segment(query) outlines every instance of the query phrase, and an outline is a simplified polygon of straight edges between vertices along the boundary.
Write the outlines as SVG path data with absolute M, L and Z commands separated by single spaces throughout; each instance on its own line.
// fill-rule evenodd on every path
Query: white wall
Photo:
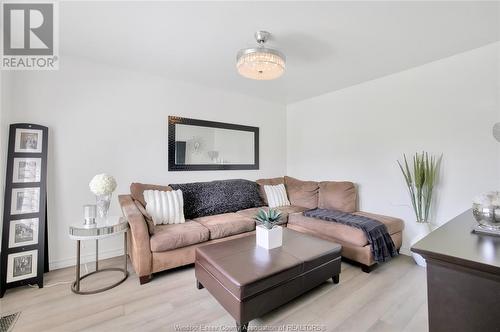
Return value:
M 3 94 L 8 100 L 9 121 L 14 122 L 31 122 L 49 126 L 49 258 L 52 268 L 73 265 L 75 256 L 75 243 L 68 238 L 68 225 L 82 221 L 82 205 L 93 201 L 93 197 L 88 188 L 88 182 L 97 173 L 106 172 L 115 176 L 118 182 L 117 193 L 128 193 L 130 182 L 139 182 L 163 184 L 233 178 L 253 179 L 284 175 L 286 168 L 286 156 L 285 106 L 267 102 L 241 95 L 166 80 L 159 77 L 118 69 L 74 58 L 62 57 L 59 71 L 49 72 L 9 72 Z M 260 170 L 250 171 L 167 172 L 167 117 L 170 115 L 226 122 L 260 127 Z M 121 239 L 102 241 L 102 257 L 118 254 L 122 247 Z M 116 195 L 111 206 L 110 214 L 120 214 Z M 84 250 L 87 254 L 92 254 L 93 244 L 89 243 Z
M 468 208 L 474 194 L 500 187 L 500 146 L 491 137 L 491 125 L 500 120 L 499 101 L 499 43 L 488 46 L 389 76 L 286 106 L 267 102 L 245 96 L 167 80 L 163 78 L 124 70 L 75 58 L 63 57 L 58 72 L 4 72 L 0 116 L 2 155 L 0 159 L 0 169 L 5 153 L 8 123 L 31 122 L 46 125 L 50 128 L 49 153 L 49 257 L 52 268 L 74 265 L 74 243 L 67 238 L 68 224 L 81 222 L 82 205 L 94 201 L 86 185 L 95 173 L 107 172 L 115 176 L 119 184 L 117 193 L 127 193 L 129 184 L 134 181 L 161 184 L 231 178 L 253 179 L 287 174 L 298 178 L 320 180 L 351 180 L 359 184 L 361 209 L 401 217 L 406 221 L 405 245 L 406 251 L 416 233 L 413 215 L 403 181 L 396 162 L 403 154 L 423 150 L 444 154 L 435 221 L 440 224 Z M 167 115 L 173 115 L 250 125 L 260 127 L 261 169 L 256 171 L 206 172 L 167 172 Z M 102 241 L 101 256 L 107 257 L 119 254 L 122 246 L 120 239 Z M 116 196 L 110 214 L 120 214 Z M 93 243 L 83 251 L 92 256 Z M 0 180 L 4 180 L 5 168 L 2 168 Z
M 439 187 L 435 223 L 441 224 L 470 207 L 472 198 L 483 191 L 499 189 L 500 183 L 499 145 L 492 137 L 491 125 L 500 120 L 499 86 L 499 42 L 487 46 L 372 81 L 289 105 L 287 109 L 287 169 L 288 175 L 304 179 L 325 180 L 350 180 L 359 184 L 361 209 L 404 218 L 406 225 L 403 248 L 405 252 L 416 235 L 416 224 L 404 183 L 396 162 L 405 153 L 409 154 L 423 150 L 438 154 L 443 153 L 442 175 Z

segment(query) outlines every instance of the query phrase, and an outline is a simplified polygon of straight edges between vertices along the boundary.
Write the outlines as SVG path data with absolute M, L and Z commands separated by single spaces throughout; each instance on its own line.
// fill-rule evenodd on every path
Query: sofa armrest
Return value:
M 127 218 L 130 228 L 128 239 L 129 245 L 129 254 L 135 270 L 139 277 L 144 276 L 150 276 L 152 269 L 152 254 L 150 246 L 150 237 L 147 225 L 144 217 L 137 207 L 135 203 L 130 195 L 119 195 L 118 199 L 124 216 Z

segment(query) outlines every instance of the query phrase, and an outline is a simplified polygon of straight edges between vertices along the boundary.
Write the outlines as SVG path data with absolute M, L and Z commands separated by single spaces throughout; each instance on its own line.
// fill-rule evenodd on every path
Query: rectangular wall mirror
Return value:
M 168 131 L 168 163 L 169 171 L 227 170 L 246 170 L 259 168 L 259 128 L 255 127 L 209 121 L 169 116 Z

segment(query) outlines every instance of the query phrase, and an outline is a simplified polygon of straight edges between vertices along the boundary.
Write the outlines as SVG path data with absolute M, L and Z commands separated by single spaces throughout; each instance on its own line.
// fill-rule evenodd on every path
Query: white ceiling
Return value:
M 61 2 L 60 7 L 60 50 L 62 54 L 85 57 L 96 61 L 159 74 L 169 79 L 189 82 L 223 89 L 282 103 L 290 103 L 356 84 L 469 50 L 499 40 L 499 2 L 410 2 L 404 1 L 376 2 L 152 2 Z M 270 45 L 284 52 L 287 57 L 287 71 L 280 79 L 273 81 L 253 81 L 240 77 L 235 71 L 235 57 L 238 49 L 255 45 L 252 33 L 259 29 L 266 29 L 274 35 Z

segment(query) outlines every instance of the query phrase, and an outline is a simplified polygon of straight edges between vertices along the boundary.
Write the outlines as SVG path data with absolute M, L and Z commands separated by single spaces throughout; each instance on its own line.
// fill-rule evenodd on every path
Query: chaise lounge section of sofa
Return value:
M 302 181 L 289 177 L 284 177 L 284 182 L 290 197 L 290 201 L 295 205 L 306 205 L 310 208 L 332 209 L 370 218 L 378 221 L 385 225 L 398 251 L 402 244 L 402 234 L 404 227 L 404 222 L 398 218 L 366 212 L 358 210 L 356 186 L 351 182 L 321 181 L 323 182 Z M 292 213 L 288 218 L 287 227 L 305 233 L 341 244 L 343 257 L 361 264 L 362 270 L 369 273 L 376 264 L 367 237 L 361 229 L 334 222 L 304 216 L 302 213 Z
M 122 210 L 130 225 L 128 236 L 129 255 L 133 266 L 138 275 L 141 284 L 148 282 L 154 273 L 194 263 L 196 248 L 202 245 L 229 240 L 240 237 L 249 236 L 255 233 L 255 222 L 253 218 L 260 208 L 268 209 L 267 202 L 263 188 L 264 185 L 284 184 L 291 205 L 278 208 L 282 213 L 282 226 L 338 243 L 342 245 L 342 256 L 361 264 L 364 272 L 369 272 L 372 267 L 377 264 L 373 259 L 368 241 L 362 230 L 338 223 L 305 217 L 302 212 L 319 207 L 338 210 L 369 217 L 384 223 L 397 248 L 401 248 L 403 223 L 401 219 L 365 212 L 357 211 L 357 193 L 355 185 L 350 182 L 325 181 L 321 182 L 299 180 L 287 176 L 277 178 L 257 180 L 255 186 L 256 193 L 250 193 L 251 201 L 238 202 L 237 206 L 252 206 L 247 208 L 237 209 L 233 206 L 228 208 L 226 213 L 198 216 L 181 224 L 163 225 L 154 225 L 146 210 L 143 194 L 144 190 L 173 190 L 170 186 L 147 185 L 133 182 L 130 195 L 120 195 L 119 200 Z M 262 200 L 261 204 L 256 204 L 255 195 L 260 195 Z M 245 195 L 238 195 L 240 200 L 246 200 Z M 252 191 L 253 187 L 245 186 L 246 190 Z M 238 186 L 237 182 L 230 185 Z M 218 206 L 215 211 L 220 210 Z

